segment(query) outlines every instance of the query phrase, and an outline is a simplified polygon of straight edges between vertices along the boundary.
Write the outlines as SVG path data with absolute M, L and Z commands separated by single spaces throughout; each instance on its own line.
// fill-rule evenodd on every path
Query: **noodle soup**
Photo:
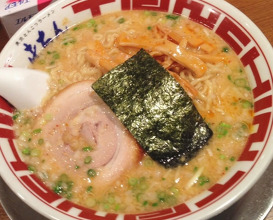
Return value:
M 46 71 L 50 76 L 49 93 L 39 108 L 15 113 L 14 118 L 18 146 L 28 167 L 50 188 L 60 195 L 78 204 L 97 210 L 121 213 L 138 213 L 162 209 L 182 203 L 214 185 L 232 166 L 239 157 L 250 133 L 253 116 L 253 99 L 244 68 L 237 56 L 227 44 L 210 30 L 183 17 L 156 12 L 144 11 L 126 11 L 97 17 L 72 27 L 59 36 L 42 51 L 30 68 Z M 190 161 L 186 165 L 167 169 L 160 165 L 140 150 L 130 135 L 114 117 L 110 116 L 109 110 L 101 101 L 94 98 L 95 107 L 85 111 L 85 107 L 81 108 L 81 101 L 73 96 L 83 88 L 91 88 L 91 84 L 111 69 L 134 55 L 140 48 L 144 49 L 175 77 L 192 99 L 199 112 L 212 129 L 214 134 L 205 147 Z M 112 162 L 117 167 L 111 167 L 107 162 L 115 160 L 116 152 L 111 152 L 121 136 L 126 145 L 130 146 L 130 152 L 118 157 L 118 162 Z M 90 131 L 88 125 L 85 130 L 84 122 L 93 123 L 98 129 L 100 117 L 105 117 L 112 122 L 109 127 Z M 96 155 L 98 142 L 107 148 L 102 151 L 103 163 Z M 92 137 L 86 137 L 86 130 Z M 63 110 L 65 116 L 59 115 Z

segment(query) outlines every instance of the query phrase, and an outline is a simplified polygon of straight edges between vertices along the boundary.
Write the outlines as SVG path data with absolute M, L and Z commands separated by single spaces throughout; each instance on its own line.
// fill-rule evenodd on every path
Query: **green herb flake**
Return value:
M 142 48 L 138 53 L 129 59 L 124 63 L 111 70 L 93 84 L 92 87 L 96 92 L 113 111 L 120 120 L 128 129 L 136 139 L 145 152 L 154 160 L 158 162 L 167 168 L 185 164 L 206 144 L 212 135 L 212 131 L 198 112 L 189 96 L 174 78 L 155 60 L 145 51 Z

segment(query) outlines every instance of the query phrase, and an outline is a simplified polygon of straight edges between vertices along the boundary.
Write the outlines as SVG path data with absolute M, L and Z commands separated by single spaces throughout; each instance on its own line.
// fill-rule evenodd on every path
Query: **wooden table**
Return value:
M 225 0 L 228 2 L 232 4 L 239 9 L 249 17 L 262 31 L 271 43 L 273 46 L 273 24 L 272 26 L 273 18 L 273 0 Z M 0 52 L 6 43 L 8 39 L 8 38 L 2 26 L 0 26 Z M 9 220 L 9 219 L 2 207 L 0 205 L 0 219 L 3 220 Z M 273 210 L 272 210 L 267 217 L 266 220 L 273 220 Z

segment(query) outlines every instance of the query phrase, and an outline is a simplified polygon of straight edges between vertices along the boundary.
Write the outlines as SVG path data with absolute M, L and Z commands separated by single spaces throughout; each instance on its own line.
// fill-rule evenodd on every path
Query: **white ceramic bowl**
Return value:
M 271 144 L 273 140 L 272 129 L 272 96 L 273 92 L 272 85 L 272 76 L 273 64 L 268 61 L 273 57 L 272 47 L 258 28 L 243 14 L 235 8 L 224 1 L 214 0 L 197 0 L 193 1 L 183 0 L 167 0 L 155 1 L 154 6 L 151 1 L 125 0 L 107 0 L 103 1 L 85 0 L 59 0 L 38 14 L 19 30 L 10 40 L 0 55 L 0 67 L 9 66 L 26 68 L 35 57 L 43 48 L 43 44 L 52 39 L 72 25 L 98 15 L 115 11 L 132 9 L 168 11 L 170 13 L 182 14 L 197 22 L 209 27 L 222 37 L 237 53 L 246 69 L 249 77 L 255 100 L 254 115 L 254 125 L 257 129 L 255 133 L 251 134 L 243 152 L 239 159 L 229 172 L 212 187 L 200 195 L 184 203 L 168 209 L 151 213 L 132 215 L 121 215 L 98 212 L 80 206 L 60 197 L 44 186 L 38 178 L 27 170 L 27 166 L 22 161 L 14 144 L 14 136 L 12 128 L 12 108 L 4 99 L 0 98 L 0 172 L 3 179 L 20 198 L 36 211 L 51 219 L 69 220 L 74 219 L 179 219 L 206 219 L 219 213 L 231 205 L 246 193 L 260 177 L 270 163 L 273 153 Z M 65 18 L 69 21 L 67 26 L 62 25 Z

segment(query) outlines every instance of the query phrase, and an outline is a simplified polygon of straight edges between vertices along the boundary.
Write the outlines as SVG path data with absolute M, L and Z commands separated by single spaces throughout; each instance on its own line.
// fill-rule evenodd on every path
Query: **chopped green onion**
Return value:
M 153 11 L 144 11 L 144 14 L 148 16 L 156 16 L 159 14 L 157 12 Z
M 86 205 L 89 207 L 94 207 L 96 204 L 96 200 L 93 198 L 88 197 L 86 200 Z
M 28 146 L 26 149 L 25 147 L 22 151 L 23 154 L 26 155 L 30 155 L 31 154 L 31 150 Z
M 57 53 L 53 55 L 53 59 L 59 59 L 60 58 L 60 54 Z
M 93 188 L 92 186 L 88 186 L 86 190 L 88 192 L 92 192 Z
M 248 109 L 253 108 L 254 104 L 253 106 L 253 103 L 247 100 L 243 100 L 245 99 L 241 100 L 240 101 L 240 102 L 242 106 L 244 109 Z
M 230 49 L 227 47 L 223 47 L 222 50 L 222 52 L 228 53 Z
M 174 187 L 173 186 L 170 190 L 172 195 L 177 196 L 178 196 L 179 192 L 179 189 Z
M 135 178 L 133 177 L 129 179 L 128 182 L 129 186 L 133 188 L 131 189 L 135 192 L 141 193 L 141 192 L 145 191 L 148 187 L 146 180 L 146 178 L 145 177 Z
M 106 203 L 106 204 L 103 205 L 104 210 L 109 210 L 110 206 L 110 205 Z
M 242 122 L 241 124 L 241 128 L 244 130 L 248 130 L 249 127 L 248 126 L 246 123 Z
M 90 19 L 87 24 L 87 26 L 92 27 L 97 27 L 96 21 L 94 19 Z
M 43 65 L 47 62 L 43 59 L 39 59 L 38 62 L 40 65 Z
M 170 20 L 176 20 L 181 16 L 177 15 L 169 14 L 165 16 L 167 17 L 166 18 Z
M 231 128 L 231 125 L 228 124 L 224 122 L 222 122 L 217 126 L 216 130 L 217 136 L 218 138 L 222 138 L 222 137 L 226 136 Z
M 53 186 L 53 191 L 58 194 L 61 195 L 66 198 L 69 199 L 72 197 L 72 189 L 74 185 L 74 182 L 70 180 L 68 176 L 65 174 L 61 174 L 58 179 Z
M 88 177 L 95 177 L 96 175 L 96 171 L 93 169 L 89 169 L 87 172 Z
M 125 18 L 119 18 L 117 22 L 120 24 L 124 23 L 125 22 Z
M 115 197 L 112 195 L 108 195 L 107 202 L 110 204 L 114 204 L 115 202 Z
M 231 162 L 235 161 L 235 157 L 233 155 L 230 159 L 230 161 L 233 161 Z
M 129 179 L 128 182 L 130 186 L 134 186 L 138 184 L 138 179 L 133 177 Z
M 53 118 L 54 117 L 50 114 L 46 114 L 44 117 L 45 121 L 47 121 L 47 122 L 52 120 Z
M 117 211 L 120 209 L 120 204 L 115 204 L 114 210 Z
M 238 78 L 234 80 L 233 80 L 231 75 L 226 76 L 228 77 L 228 80 L 232 82 L 235 86 L 243 88 L 247 90 L 247 91 L 251 91 L 251 89 L 249 85 L 248 86 L 248 81 L 244 78 Z
M 42 129 L 40 128 L 33 130 L 32 134 L 33 133 L 34 134 L 38 134 L 42 132 Z
M 30 155 L 34 157 L 38 157 L 40 154 L 40 149 L 36 148 L 34 148 L 33 150 L 32 148 Z
M 85 164 L 90 164 L 92 160 L 92 157 L 91 156 L 87 156 L 86 158 L 85 156 L 84 163 Z
M 16 112 L 12 117 L 12 118 L 15 122 L 16 118 L 17 120 L 18 118 L 19 117 L 21 113 L 20 112 Z
M 35 172 L 36 170 L 34 166 L 30 165 L 28 165 L 28 170 L 32 172 Z
M 76 26 L 71 30 L 76 31 L 74 30 L 79 30 L 80 29 L 79 26 Z
M 145 167 L 150 167 L 154 165 L 154 161 L 152 159 L 148 158 L 144 160 L 143 163 Z
M 202 186 L 205 184 L 210 182 L 209 178 L 205 176 L 200 176 L 198 179 L 199 185 Z
M 42 138 L 41 137 L 38 141 L 38 142 L 39 145 L 43 145 L 44 143 L 44 139 Z
M 90 146 L 85 146 L 87 147 L 83 147 L 82 150 L 86 152 L 90 152 L 92 149 L 92 147 Z
M 234 84 L 238 87 L 241 87 L 249 91 L 251 90 L 251 89 L 248 84 L 247 80 L 244 78 L 239 78 L 234 80 Z
M 72 44 L 76 43 L 76 39 L 69 37 L 67 37 L 63 39 L 62 44 L 66 46 Z

